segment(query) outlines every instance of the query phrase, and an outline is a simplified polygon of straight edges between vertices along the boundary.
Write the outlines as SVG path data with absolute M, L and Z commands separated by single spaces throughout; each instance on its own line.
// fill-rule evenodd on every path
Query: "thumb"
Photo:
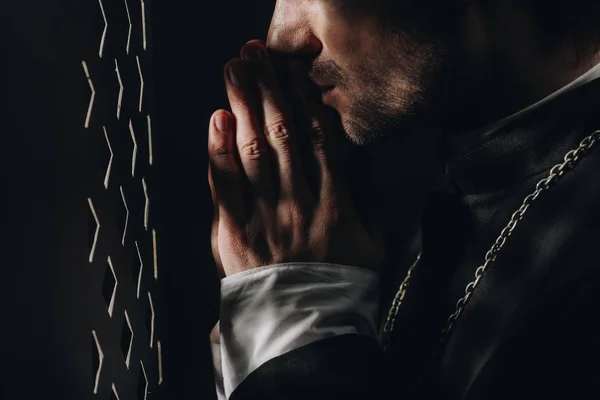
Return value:
M 225 273 L 223 267 L 219 249 L 218 244 L 218 237 L 219 215 L 219 208 L 215 190 L 214 185 L 211 168 L 209 163 L 208 172 L 208 180 L 210 188 L 213 205 L 213 215 L 210 240 L 211 240 L 211 248 L 213 256 L 216 266 L 218 275 L 220 279 L 225 278 Z

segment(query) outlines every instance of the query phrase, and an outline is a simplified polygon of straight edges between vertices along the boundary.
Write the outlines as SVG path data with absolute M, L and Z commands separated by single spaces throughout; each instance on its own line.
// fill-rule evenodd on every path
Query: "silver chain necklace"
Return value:
M 581 158 L 587 154 L 600 139 L 600 130 L 597 130 L 582 140 L 577 148 L 569 151 L 564 157 L 563 162 L 551 168 L 548 176 L 537 183 L 535 190 L 524 199 L 521 206 L 513 213 L 509 221 L 485 256 L 484 263 L 477 268 L 475 274 L 475 279 L 466 286 L 464 296 L 457 301 L 455 311 L 448 317 L 445 328 L 441 331 L 441 339 L 430 358 L 434 358 L 448 338 L 453 328 L 476 289 L 481 282 L 490 265 L 494 262 L 498 254 L 505 244 L 507 239 L 515 229 L 519 221 L 523 219 L 526 212 L 542 193 L 548 190 L 555 183 L 578 164 Z M 420 252 L 415 261 L 409 269 L 394 298 L 382 331 L 382 347 L 385 353 L 389 352 L 391 335 L 395 324 L 397 315 L 411 281 L 412 274 L 419 263 L 421 256 Z

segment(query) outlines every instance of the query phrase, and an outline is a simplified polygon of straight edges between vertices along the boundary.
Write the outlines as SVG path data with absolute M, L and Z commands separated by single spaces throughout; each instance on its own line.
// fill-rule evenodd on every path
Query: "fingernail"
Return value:
M 255 46 L 247 46 L 244 50 L 244 58 L 251 62 L 259 62 L 263 60 L 263 55 L 262 50 Z
M 228 77 L 231 83 L 236 86 L 241 86 L 243 82 L 244 78 L 244 73 L 245 73 L 243 65 L 239 62 L 234 63 L 228 67 Z
M 220 114 L 215 118 L 215 123 L 217 130 L 223 133 L 227 132 L 228 128 L 228 117 L 224 114 Z

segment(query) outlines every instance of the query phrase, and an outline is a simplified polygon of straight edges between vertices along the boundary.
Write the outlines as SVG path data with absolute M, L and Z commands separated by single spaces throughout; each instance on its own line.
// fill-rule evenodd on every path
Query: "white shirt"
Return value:
M 251 373 L 266 362 L 302 346 L 333 336 L 351 333 L 369 336 L 378 341 L 377 313 L 379 300 L 379 276 L 373 272 L 350 266 L 314 263 L 290 263 L 262 267 L 226 277 L 221 283 L 220 332 L 217 340 L 211 340 L 218 396 L 220 400 L 228 399 L 235 388 Z M 509 123 L 565 93 L 600 77 L 600 63 L 574 81 L 532 105 L 508 117 L 482 128 L 482 134 L 488 134 L 501 128 Z

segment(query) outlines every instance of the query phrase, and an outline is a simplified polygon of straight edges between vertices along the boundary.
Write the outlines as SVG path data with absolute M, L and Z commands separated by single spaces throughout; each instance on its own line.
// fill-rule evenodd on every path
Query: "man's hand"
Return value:
M 340 264 L 376 269 L 383 263 L 383 242 L 378 234 L 367 230 L 352 206 L 333 143 L 333 124 L 327 120 L 324 108 L 310 100 L 304 91 L 308 82 L 307 72 L 296 81 L 300 100 L 309 131 L 297 130 L 300 125 L 297 115 L 294 121 L 284 98 L 274 67 L 263 42 L 253 41 L 242 47 L 242 59 L 231 60 L 225 67 L 226 87 L 233 114 L 223 110 L 215 111 L 210 122 L 208 143 L 209 165 L 209 179 L 215 210 L 212 238 L 213 255 L 223 275 L 229 275 L 262 266 L 290 262 L 315 262 Z M 313 184 L 306 167 L 307 163 L 299 145 L 299 135 L 309 135 L 312 143 L 311 159 L 317 170 L 317 185 Z

